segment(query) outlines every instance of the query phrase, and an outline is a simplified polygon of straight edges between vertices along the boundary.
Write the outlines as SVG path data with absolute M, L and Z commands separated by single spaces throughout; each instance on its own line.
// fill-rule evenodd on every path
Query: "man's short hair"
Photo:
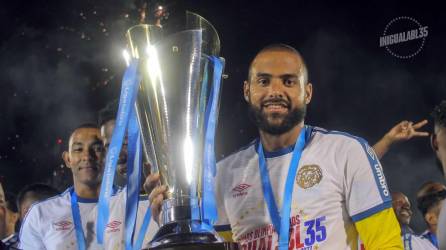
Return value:
M 15 213 L 19 212 L 18 211 L 18 208 L 16 202 L 16 198 L 14 194 L 7 192 L 5 194 L 6 208 Z
M 116 99 L 107 104 L 104 108 L 99 111 L 98 116 L 98 121 L 99 127 L 103 126 L 106 123 L 111 120 L 115 120 L 118 110 L 119 101 L 120 100 Z
M 431 117 L 432 117 L 436 126 L 446 127 L 446 100 L 443 100 L 437 105 L 431 113 Z
M 437 205 L 443 200 L 446 198 L 446 189 L 441 190 L 437 190 L 434 186 L 437 182 L 429 181 L 422 185 L 417 193 L 417 206 L 419 210 L 422 214 L 424 216 L 429 210 Z
M 303 80 L 305 84 L 308 83 L 308 72 L 305 60 L 304 59 L 300 52 L 293 47 L 289 45 L 280 43 L 274 43 L 276 44 L 271 44 L 261 49 L 252 60 L 249 67 L 248 80 L 252 77 L 251 76 L 252 65 L 256 57 L 260 54 L 269 51 L 281 51 L 290 52 L 297 55 L 301 60 L 302 64 L 301 72 L 300 72 L 303 76 Z
M 55 188 L 49 185 L 41 183 L 34 183 L 26 186 L 22 188 L 19 192 L 17 196 L 17 207 L 20 208 L 25 198 L 26 194 L 32 192 L 34 196 L 35 196 L 37 200 L 44 200 L 48 198 L 52 197 L 60 193 L 59 192 L 56 188 Z

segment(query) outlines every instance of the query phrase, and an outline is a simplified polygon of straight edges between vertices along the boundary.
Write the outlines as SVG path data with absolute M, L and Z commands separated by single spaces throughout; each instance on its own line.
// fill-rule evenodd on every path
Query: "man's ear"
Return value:
M 438 218 L 435 214 L 431 212 L 427 212 L 424 217 L 426 222 L 430 225 L 436 225 L 438 222 Z
M 243 89 L 244 97 L 245 101 L 249 103 L 250 90 L 249 86 L 250 88 L 250 86 L 249 82 L 245 80 L 244 82 Z
M 66 166 L 69 168 L 71 168 L 69 153 L 66 151 L 65 150 L 62 154 L 62 157 L 64 161 Z
M 312 89 L 313 91 L 312 85 L 309 81 L 305 86 L 305 104 L 309 104 L 311 102 L 312 96 Z
M 438 151 L 438 143 L 437 138 L 435 133 L 432 133 L 430 137 L 430 143 L 432 148 L 435 152 Z

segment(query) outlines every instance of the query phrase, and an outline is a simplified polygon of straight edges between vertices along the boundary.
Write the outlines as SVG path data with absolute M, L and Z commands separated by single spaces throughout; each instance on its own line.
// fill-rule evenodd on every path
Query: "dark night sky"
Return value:
M 314 85 L 313 100 L 308 110 L 307 123 L 335 130 L 345 131 L 363 137 L 373 144 L 392 126 L 403 119 L 416 121 L 426 118 L 432 109 L 446 94 L 446 65 L 442 60 L 446 52 L 446 20 L 442 6 L 425 2 L 410 4 L 406 2 L 358 3 L 335 3 L 325 4 L 318 1 L 219 1 L 166 1 L 165 5 L 171 12 L 170 19 L 178 12 L 187 9 L 198 13 L 212 22 L 220 34 L 222 45 L 222 56 L 226 58 L 226 69 L 229 79 L 224 81 L 217 139 L 217 152 L 220 158 L 247 143 L 256 136 L 256 129 L 247 119 L 246 106 L 242 97 L 242 83 L 246 76 L 249 61 L 260 48 L 270 43 L 281 42 L 299 48 L 307 62 L 311 81 Z M 118 96 L 120 81 L 125 66 L 120 53 L 125 46 L 124 31 L 134 23 L 137 11 L 133 0 L 28 1 L 17 0 L 8 2 L 0 9 L 0 96 L 2 110 L 0 114 L 0 173 L 8 191 L 15 192 L 26 183 L 49 180 L 55 168 L 61 169 L 62 161 L 60 157 L 70 130 L 80 123 L 96 120 L 96 111 Z M 382 162 L 391 189 L 406 192 L 413 203 L 416 189 L 427 180 L 442 181 L 427 138 L 418 138 L 394 147 Z M 379 46 L 379 39 L 389 21 L 400 16 L 412 17 L 428 28 L 429 34 L 421 51 L 414 57 L 407 59 L 396 58 Z M 416 49 L 421 40 L 416 40 L 390 47 L 398 52 L 403 53 Z M 393 25 L 393 33 L 412 29 L 414 24 L 407 21 Z M 417 231 L 423 230 L 423 222 L 417 212 L 412 224 Z M 431 124 L 425 130 L 433 129 Z

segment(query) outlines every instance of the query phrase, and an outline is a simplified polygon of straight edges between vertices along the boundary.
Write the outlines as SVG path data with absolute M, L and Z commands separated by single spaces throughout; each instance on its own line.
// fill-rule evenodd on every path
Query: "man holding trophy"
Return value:
M 249 71 L 248 79 L 244 84 L 244 96 L 249 106 L 250 116 L 259 129 L 260 138 L 255 140 L 249 145 L 219 162 L 215 183 L 218 209 L 218 222 L 214 225 L 218 231 L 239 243 L 243 249 L 358 249 L 359 236 L 364 243 L 366 249 L 403 249 L 400 234 L 400 228 L 392 208 L 390 195 L 381 166 L 372 148 L 362 139 L 345 133 L 304 125 L 306 106 L 310 103 L 312 95 L 312 84 L 308 82 L 307 70 L 303 58 L 294 48 L 280 43 L 263 48 L 252 61 Z M 153 215 L 156 219 L 165 187 L 156 187 L 150 196 Z

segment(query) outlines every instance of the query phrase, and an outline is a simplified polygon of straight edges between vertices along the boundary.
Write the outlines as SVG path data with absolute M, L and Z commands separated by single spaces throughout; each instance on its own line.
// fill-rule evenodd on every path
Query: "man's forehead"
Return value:
M 98 128 L 78 128 L 80 129 L 76 129 L 72 134 L 70 138 L 70 145 L 72 145 L 76 143 L 84 143 L 86 142 L 100 140 L 100 132 Z
M 285 71 L 282 73 L 289 74 L 297 74 L 301 72 L 302 64 L 302 60 L 298 54 L 287 51 L 266 51 L 257 55 L 253 61 L 251 69 L 253 73 L 267 73 L 270 71 L 280 70 Z
M 100 132 L 101 136 L 107 138 L 112 136 L 113 130 L 115 126 L 115 120 L 109 120 L 101 126 Z
M 402 193 L 398 192 L 394 192 L 396 193 L 392 193 L 392 199 L 395 200 L 408 200 L 407 196 Z

